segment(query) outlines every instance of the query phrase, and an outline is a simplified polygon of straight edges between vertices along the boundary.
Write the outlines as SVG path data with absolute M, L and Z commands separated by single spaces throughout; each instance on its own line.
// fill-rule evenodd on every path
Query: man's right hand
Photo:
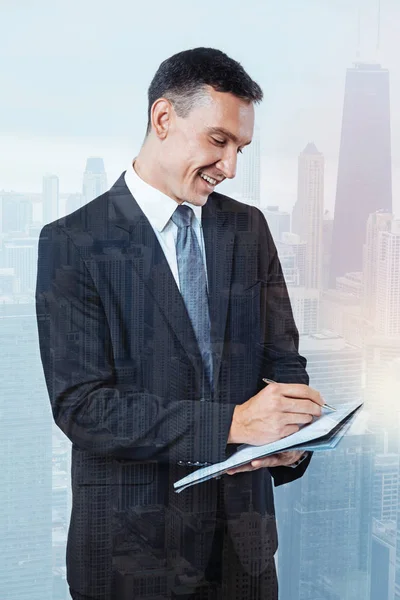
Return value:
M 261 445 L 276 441 L 298 431 L 301 425 L 311 423 L 313 418 L 321 416 L 321 407 L 325 403 L 318 391 L 304 384 L 271 383 L 243 404 L 235 407 L 228 439 L 228 443 L 244 443 L 254 445 Z

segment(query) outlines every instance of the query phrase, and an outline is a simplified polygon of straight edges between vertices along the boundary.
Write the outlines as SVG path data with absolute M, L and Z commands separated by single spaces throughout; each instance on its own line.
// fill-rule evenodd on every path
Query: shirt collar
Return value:
M 161 232 L 168 223 L 171 217 L 178 205 L 176 201 L 152 186 L 140 178 L 133 167 L 134 158 L 126 170 L 125 177 L 125 181 L 128 188 L 131 193 L 148 219 L 151 225 Z M 189 206 L 192 210 L 201 228 L 202 206 L 196 206 L 185 201 L 182 204 Z

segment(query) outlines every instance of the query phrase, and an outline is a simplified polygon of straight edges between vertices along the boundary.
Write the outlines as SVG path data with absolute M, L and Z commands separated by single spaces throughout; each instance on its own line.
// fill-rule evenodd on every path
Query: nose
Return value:
M 222 171 L 225 177 L 231 179 L 235 177 L 236 173 L 237 158 L 237 154 L 235 150 L 226 148 L 223 156 L 218 162 L 216 166 Z

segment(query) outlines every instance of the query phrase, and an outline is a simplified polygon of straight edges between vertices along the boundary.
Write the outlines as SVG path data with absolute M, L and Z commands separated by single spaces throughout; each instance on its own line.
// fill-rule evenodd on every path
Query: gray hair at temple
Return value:
M 179 117 L 186 118 L 194 106 L 199 104 L 207 95 L 206 85 L 211 86 L 215 91 L 231 93 L 239 98 L 255 103 L 262 102 L 263 94 L 261 87 L 254 81 L 250 77 L 243 68 L 240 63 L 229 57 L 223 52 L 217 49 L 202 47 L 198 47 L 177 53 L 162 62 L 154 76 L 148 89 L 148 117 L 146 138 L 151 130 L 151 107 L 158 98 L 164 97 L 170 101 Z

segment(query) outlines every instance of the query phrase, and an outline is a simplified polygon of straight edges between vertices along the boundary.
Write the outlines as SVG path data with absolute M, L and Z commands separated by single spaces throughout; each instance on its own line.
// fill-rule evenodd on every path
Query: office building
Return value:
M 370 593 L 369 600 L 395 600 L 395 578 L 396 556 L 396 521 L 382 522 L 374 518 L 372 524 L 371 568 L 370 581 Z
M 107 179 L 103 159 L 99 157 L 91 157 L 87 159 L 86 166 L 83 177 L 83 186 L 82 191 L 84 198 L 84 202 L 85 204 L 102 194 L 107 190 Z
M 262 209 L 261 209 L 265 217 L 275 243 L 276 244 L 280 241 L 283 233 L 286 232 L 290 232 L 290 214 L 287 212 L 279 210 L 279 206 L 272 205 Z
M 324 157 L 317 149 L 314 143 L 309 143 L 299 156 L 298 163 L 298 183 L 297 200 L 293 209 L 292 218 L 292 232 L 300 236 L 300 240 L 306 243 L 305 272 L 305 287 L 320 289 L 321 285 L 322 250 L 323 214 L 324 192 Z
M 306 272 L 306 243 L 301 241 L 299 235 L 288 232 L 284 232 L 281 237 L 281 241 L 276 243 L 278 253 L 286 283 L 288 287 L 295 286 L 305 286 Z
M 377 211 L 369 215 L 367 222 L 366 237 L 366 242 L 364 246 L 363 263 L 363 288 L 362 292 L 363 308 L 366 317 L 374 322 L 376 315 L 377 281 L 378 275 L 379 255 L 378 251 L 379 231 L 391 231 L 391 224 L 394 218 L 393 214 L 382 211 Z
M 26 233 L 32 221 L 33 215 L 33 206 L 31 200 L 23 194 L 18 194 L 14 192 L 8 192 L 0 191 L 0 234 L 7 235 Z
M 43 224 L 49 223 L 61 217 L 59 201 L 59 178 L 55 175 L 50 174 L 43 177 L 42 196 L 42 220 Z
M 378 334 L 390 337 L 395 337 L 400 335 L 400 271 L 399 267 L 400 263 L 400 220 L 393 220 L 390 224 L 390 231 L 380 231 L 378 235 L 378 250 L 376 260 L 377 281 L 375 325 Z
M 391 150 L 390 129 L 389 72 L 378 64 L 357 62 L 354 67 L 347 69 L 345 89 L 336 194 L 330 272 L 330 287 L 334 287 L 336 278 L 344 273 L 362 270 L 363 246 L 365 242 L 367 220 L 370 214 L 381 209 L 392 212 Z
M 322 230 L 322 267 L 321 284 L 323 289 L 325 290 L 329 288 L 329 273 L 331 257 L 332 234 L 333 232 L 333 218 L 328 210 L 324 211 Z

